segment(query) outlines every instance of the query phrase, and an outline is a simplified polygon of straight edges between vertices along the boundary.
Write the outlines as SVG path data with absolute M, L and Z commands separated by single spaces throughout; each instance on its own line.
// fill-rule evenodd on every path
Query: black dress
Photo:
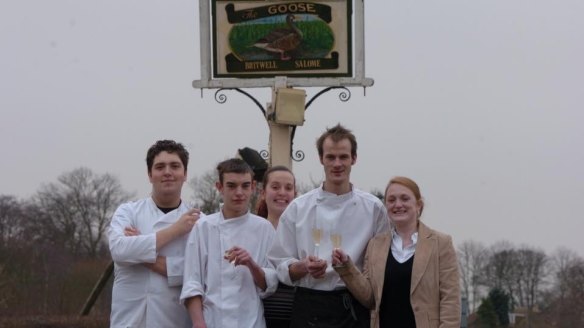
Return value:
M 290 324 L 291 315 L 294 297 L 295 288 L 281 283 L 280 282 L 276 291 L 276 292 L 269 297 L 263 300 L 264 314 L 267 328 L 288 328 Z

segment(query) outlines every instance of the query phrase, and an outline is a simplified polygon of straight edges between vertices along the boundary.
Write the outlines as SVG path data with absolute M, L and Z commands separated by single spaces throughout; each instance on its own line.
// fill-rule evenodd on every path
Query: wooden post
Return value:
M 281 165 L 288 167 L 290 169 L 292 169 L 291 150 L 291 129 L 289 125 L 278 124 L 272 121 L 268 121 L 270 132 L 269 146 L 270 158 L 269 162 L 270 166 Z
M 110 261 L 108 265 L 93 289 L 85 303 L 80 313 L 80 316 L 84 316 L 88 315 L 95 302 L 109 279 L 113 272 L 114 266 L 114 262 Z
M 270 132 L 269 137 L 269 166 L 282 165 L 292 169 L 292 163 L 290 155 L 291 153 L 291 129 L 289 125 L 279 124 L 275 122 L 275 108 L 277 92 L 278 88 L 285 88 L 287 85 L 287 77 L 275 77 L 274 85 L 272 89 L 272 94 L 271 103 L 269 103 L 266 113 L 266 118 L 268 122 Z

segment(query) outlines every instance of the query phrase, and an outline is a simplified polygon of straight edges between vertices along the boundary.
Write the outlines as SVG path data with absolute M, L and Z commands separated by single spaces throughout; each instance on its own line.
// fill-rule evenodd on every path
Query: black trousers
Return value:
M 347 290 L 322 291 L 305 288 L 297 287 L 295 295 L 290 328 L 307 328 L 311 327 L 322 328 L 370 328 L 370 311 L 359 303 Z

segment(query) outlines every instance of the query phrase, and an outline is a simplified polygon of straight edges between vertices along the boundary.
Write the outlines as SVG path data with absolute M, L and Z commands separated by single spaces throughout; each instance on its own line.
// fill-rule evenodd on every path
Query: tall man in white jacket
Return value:
M 250 199 L 255 188 L 252 169 L 242 159 L 230 159 L 220 163 L 217 167 L 219 179 L 216 185 L 223 199 L 223 205 L 219 212 L 204 217 L 191 232 L 185 254 L 185 265 L 184 280 L 181 299 L 187 307 L 195 328 L 266 328 L 261 299 L 273 293 L 277 287 L 278 281 L 275 271 L 268 263 L 267 253 L 273 241 L 274 233 L 273 226 L 265 219 L 250 213 L 249 208 Z
M 109 325 L 116 328 L 139 327 L 191 327 L 191 323 L 185 308 L 179 303 L 184 267 L 184 251 L 188 234 L 201 215 L 199 209 L 190 209 L 181 199 L 181 190 L 186 178 L 189 155 L 183 145 L 171 140 L 160 140 L 149 148 L 146 159 L 149 179 L 152 186 L 151 197 L 123 204 L 116 211 L 111 222 L 109 232 L 109 245 L 111 254 L 115 264 L 115 275 L 112 296 L 112 307 Z
M 277 269 L 278 277 L 285 284 L 297 286 L 290 328 L 320 327 L 369 328 L 369 310 L 362 306 L 348 291 L 340 278 L 330 265 L 334 247 L 343 247 L 359 268 L 362 268 L 366 247 L 370 239 L 377 234 L 389 230 L 389 222 L 386 211 L 381 201 L 374 196 L 355 188 L 350 181 L 351 170 L 357 159 L 357 142 L 352 132 L 339 124 L 325 131 L 317 141 L 317 149 L 325 175 L 325 180 L 321 186 L 298 197 L 291 202 L 281 216 L 274 245 L 269 253 L 269 259 Z

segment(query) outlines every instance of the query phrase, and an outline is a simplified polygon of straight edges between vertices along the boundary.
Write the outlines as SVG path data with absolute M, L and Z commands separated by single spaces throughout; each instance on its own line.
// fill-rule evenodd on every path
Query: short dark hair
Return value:
M 220 162 L 216 167 L 219 178 L 219 182 L 222 184 L 223 182 L 224 174 L 229 173 L 235 173 L 242 174 L 249 173 L 253 180 L 254 174 L 252 169 L 244 160 L 237 158 L 233 158 Z
M 149 148 L 147 152 L 146 160 L 148 172 L 152 172 L 151 171 L 155 157 L 162 152 L 165 151 L 169 153 L 176 153 L 179 157 L 184 167 L 185 172 L 187 169 L 189 158 L 189 154 L 188 152 L 181 143 L 178 143 L 172 140 L 159 140 Z
M 335 126 L 326 130 L 317 140 L 316 144 L 319 156 L 319 158 L 323 158 L 323 145 L 326 138 L 330 137 L 335 143 L 340 141 L 344 139 L 348 139 L 351 144 L 351 156 L 354 158 L 357 154 L 357 143 L 356 138 L 352 131 L 344 127 L 340 123 Z

